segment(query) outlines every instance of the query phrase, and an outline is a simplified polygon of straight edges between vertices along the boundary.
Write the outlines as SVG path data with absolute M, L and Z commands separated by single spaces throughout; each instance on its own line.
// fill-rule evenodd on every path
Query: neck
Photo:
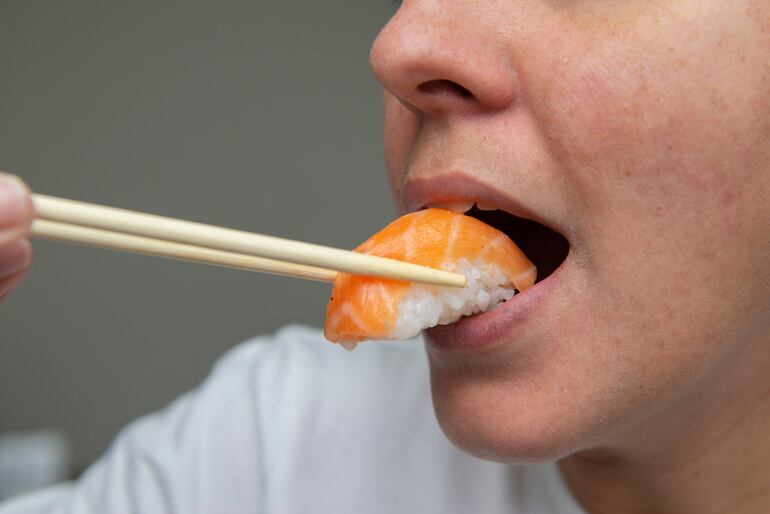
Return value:
M 591 514 L 691 513 L 714 514 L 743 514 L 766 513 L 770 504 L 770 365 L 770 358 L 746 351 L 747 355 L 731 361 L 729 371 L 715 384 L 699 385 L 698 390 L 617 438 L 609 445 L 577 453 L 561 461 L 560 467 L 567 483 L 580 503 Z

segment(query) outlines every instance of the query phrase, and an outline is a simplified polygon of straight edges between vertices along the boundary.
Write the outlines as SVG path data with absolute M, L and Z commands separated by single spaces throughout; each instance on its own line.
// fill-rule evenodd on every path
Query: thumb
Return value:
M 26 235 L 34 215 L 34 210 L 31 200 L 30 191 L 24 182 L 16 176 L 0 172 L 0 246 L 8 244 Z

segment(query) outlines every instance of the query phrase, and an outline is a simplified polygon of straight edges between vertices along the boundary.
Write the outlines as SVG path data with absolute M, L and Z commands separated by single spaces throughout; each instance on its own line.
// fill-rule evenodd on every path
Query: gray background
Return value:
M 20 175 L 39 192 L 349 248 L 388 221 L 393 216 L 381 158 L 380 89 L 367 68 L 369 44 L 395 8 L 389 0 L 331 0 L 132 2 L 0 0 L 0 168 Z M 36 262 L 28 281 L 0 307 L 0 431 L 54 428 L 63 430 L 73 443 L 75 469 L 81 469 L 102 452 L 120 427 L 141 414 L 161 407 L 202 380 L 218 356 L 242 340 L 292 322 L 322 325 L 328 285 L 44 242 L 35 242 Z

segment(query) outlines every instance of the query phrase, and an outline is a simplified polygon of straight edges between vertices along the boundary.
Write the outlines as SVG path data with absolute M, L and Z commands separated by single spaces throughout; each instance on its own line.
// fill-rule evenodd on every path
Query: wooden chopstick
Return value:
M 332 283 L 337 275 L 336 271 L 290 263 L 196 246 L 85 227 L 36 218 L 32 223 L 30 231 L 32 236 L 41 239 L 64 242 L 154 256 L 231 268 L 272 274 Z
M 158 240 L 167 241 L 313 267 L 362 275 L 457 287 L 464 287 L 467 279 L 463 275 L 376 256 L 237 230 L 81 202 L 37 194 L 33 194 L 32 199 L 39 219 L 127 234 Z

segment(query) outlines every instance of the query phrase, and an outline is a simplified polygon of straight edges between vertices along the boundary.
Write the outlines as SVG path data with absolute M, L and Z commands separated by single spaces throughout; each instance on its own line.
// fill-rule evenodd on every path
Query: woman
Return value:
M 457 447 L 482 459 L 529 466 L 495 465 L 461 455 L 442 442 L 428 414 L 422 362 L 413 345 L 378 345 L 350 356 L 323 346 L 317 333 L 296 329 L 242 347 L 225 358 L 199 392 L 125 430 L 108 454 L 74 486 L 9 507 L 9 512 L 43 512 L 55 506 L 74 512 L 560 512 L 760 513 L 770 506 L 770 394 L 770 167 L 770 3 L 762 0 L 672 0 L 668 2 L 532 1 L 528 0 L 449 2 L 407 0 L 375 41 L 371 56 L 373 70 L 385 88 L 385 142 L 390 181 L 396 202 L 404 212 L 427 205 L 476 203 L 535 220 L 565 236 L 570 252 L 557 271 L 488 324 L 464 323 L 428 332 L 426 349 L 433 405 L 442 431 Z M 22 275 L 30 254 L 22 238 L 31 213 L 26 195 L 2 195 L 4 290 L 8 290 Z

